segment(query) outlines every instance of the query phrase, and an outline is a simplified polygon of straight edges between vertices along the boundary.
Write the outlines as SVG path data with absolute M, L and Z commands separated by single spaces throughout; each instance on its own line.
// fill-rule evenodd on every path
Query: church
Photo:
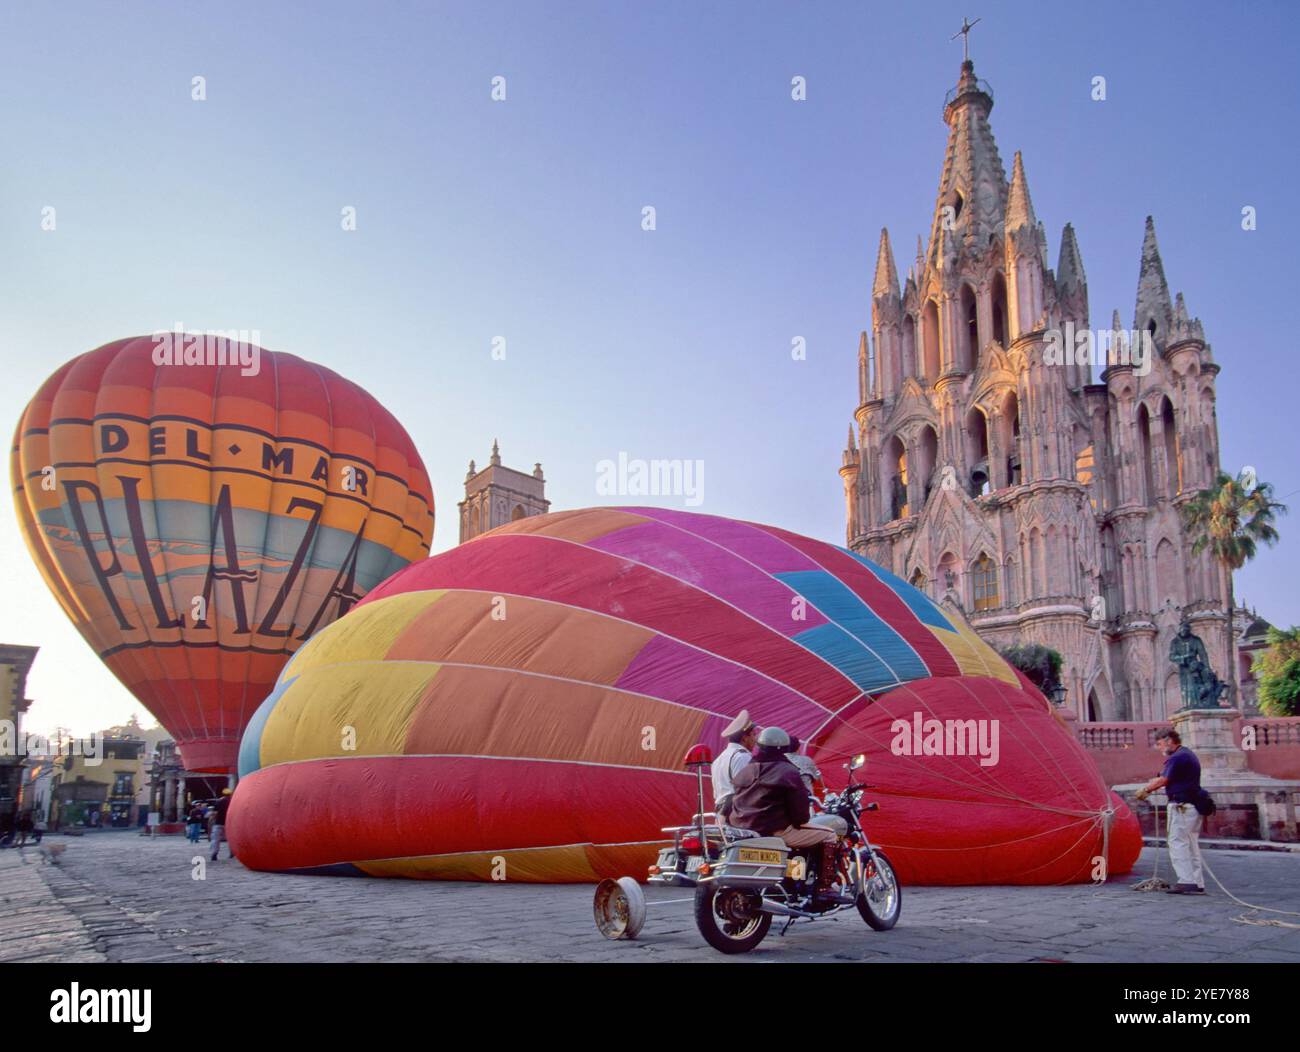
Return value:
M 1051 269 L 1045 228 L 1034 213 L 1025 163 L 1017 151 L 1009 180 L 989 123 L 994 94 L 967 58 L 943 108 L 948 134 L 928 241 L 920 240 L 901 287 L 889 233 L 882 230 L 872 290 L 871 334 L 861 334 L 858 359 L 859 398 L 840 469 L 846 501 L 848 546 L 941 600 L 956 604 L 992 646 L 1039 642 L 1062 654 L 1066 709 L 1089 721 L 1161 721 L 1181 706 L 1177 672 L 1168 660 L 1169 645 L 1184 618 L 1204 642 L 1217 673 L 1225 679 L 1226 580 L 1208 554 L 1193 556 L 1178 507 L 1213 480 L 1219 468 L 1214 361 L 1199 320 L 1190 317 L 1181 294 L 1171 298 L 1151 217 L 1143 235 L 1132 326 L 1122 330 L 1119 311 L 1098 332 L 1091 329 L 1086 276 L 1074 229 L 1065 224 Z

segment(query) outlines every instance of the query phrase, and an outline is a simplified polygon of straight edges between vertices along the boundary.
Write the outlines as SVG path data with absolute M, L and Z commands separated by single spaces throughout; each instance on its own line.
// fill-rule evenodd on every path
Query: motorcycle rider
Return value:
M 758 738 L 758 728 L 751 719 L 747 709 L 743 709 L 723 730 L 722 736 L 729 743 L 710 766 L 715 809 L 720 821 L 726 817 L 730 808 L 736 774 L 751 761 L 751 752 Z
M 836 834 L 829 828 L 807 825 L 810 815 L 809 795 L 802 776 L 785 752 L 790 743 L 790 736 L 780 727 L 767 727 L 759 734 L 753 760 L 735 775 L 735 793 L 731 801 L 731 820 L 734 825 L 753 830 L 764 836 L 779 836 L 791 849 L 800 849 L 811 857 L 821 847 L 814 897 L 823 901 L 836 900 L 831 890 L 838 850 Z

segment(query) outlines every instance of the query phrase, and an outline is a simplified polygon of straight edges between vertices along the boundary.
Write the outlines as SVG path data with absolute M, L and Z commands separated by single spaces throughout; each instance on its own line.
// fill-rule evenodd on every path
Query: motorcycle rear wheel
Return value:
M 868 925 L 877 931 L 886 931 L 895 926 L 901 912 L 902 891 L 892 866 L 883 852 L 877 850 L 873 853 L 876 861 L 876 876 L 865 879 L 863 892 L 858 896 L 856 904 L 861 915 Z
M 737 954 L 751 951 L 764 939 L 771 925 L 772 914 L 756 909 L 746 909 L 745 902 L 759 898 L 756 894 L 729 888 L 716 889 L 712 884 L 701 884 L 696 887 L 694 906 L 695 919 L 700 933 L 714 949 L 727 954 Z

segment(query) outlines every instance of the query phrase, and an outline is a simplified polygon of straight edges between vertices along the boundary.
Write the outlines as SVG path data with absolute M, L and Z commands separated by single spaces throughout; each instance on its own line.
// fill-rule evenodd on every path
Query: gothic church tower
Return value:
M 842 462 L 849 546 L 940 599 L 958 603 L 983 637 L 996 646 L 1038 641 L 1062 653 L 1068 707 L 1084 720 L 1160 720 L 1180 706 L 1176 673 L 1167 660 L 1169 641 L 1186 616 L 1215 661 L 1224 651 L 1226 585 L 1208 555 L 1193 556 L 1177 510 L 1196 490 L 1208 485 L 1219 468 L 1214 362 L 1199 321 L 1189 317 L 1181 294 L 1171 300 L 1151 218 L 1143 238 L 1133 327 L 1122 331 L 1118 311 L 1103 333 L 1090 333 L 1087 281 L 1075 232 L 1068 222 L 1061 233 L 1055 270 L 1050 267 L 1046 231 L 1035 213 L 1023 158 L 1016 152 L 1009 180 L 988 122 L 994 95 L 967 59 L 943 109 L 948 137 L 928 241 L 921 240 L 901 288 L 889 233 L 882 229 L 872 289 L 871 334 L 862 333 L 859 348 L 859 403 Z

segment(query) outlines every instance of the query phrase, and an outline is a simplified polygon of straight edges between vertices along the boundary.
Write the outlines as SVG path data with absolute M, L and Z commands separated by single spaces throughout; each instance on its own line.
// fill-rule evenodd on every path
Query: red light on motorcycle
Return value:
M 701 863 L 697 872 L 702 876 L 706 876 L 710 875 L 712 871 L 711 866 L 707 863 Z
M 703 766 L 711 764 L 713 760 L 713 754 L 710 748 L 703 744 L 696 744 L 689 750 L 684 758 L 684 765 L 689 766 Z
M 656 875 L 660 873 L 661 869 L 657 865 L 653 865 L 648 868 L 649 875 Z
M 699 851 L 701 848 L 701 841 L 697 835 L 692 837 L 683 837 L 681 844 L 682 849 L 689 851 Z

